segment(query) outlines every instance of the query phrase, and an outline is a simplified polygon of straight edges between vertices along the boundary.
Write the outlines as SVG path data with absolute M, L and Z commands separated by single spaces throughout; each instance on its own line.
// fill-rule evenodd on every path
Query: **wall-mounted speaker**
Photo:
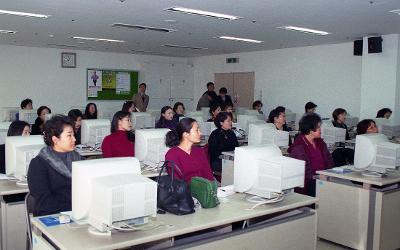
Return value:
M 354 41 L 353 54 L 355 56 L 362 56 L 363 50 L 363 40 L 356 40 Z
M 378 36 L 380 37 L 369 37 L 368 40 L 368 53 L 381 53 L 382 51 L 382 37 Z

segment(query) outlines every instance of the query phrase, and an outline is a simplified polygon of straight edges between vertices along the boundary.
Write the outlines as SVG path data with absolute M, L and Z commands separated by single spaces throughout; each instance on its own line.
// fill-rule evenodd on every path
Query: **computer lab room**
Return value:
M 242 250 L 400 250 L 400 0 L 249 0 L 245 1 L 141 0 L 31 0 L 9 1 L 2 0 L 0 7 L 0 250 L 182 249 L 197 250 L 223 249 Z

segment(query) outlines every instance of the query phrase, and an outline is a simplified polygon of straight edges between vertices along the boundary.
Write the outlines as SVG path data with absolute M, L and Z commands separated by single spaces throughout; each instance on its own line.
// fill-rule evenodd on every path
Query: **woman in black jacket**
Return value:
M 230 114 L 226 112 L 220 112 L 215 118 L 214 122 L 217 128 L 217 129 L 212 132 L 209 138 L 208 143 L 208 150 L 210 159 L 210 163 L 212 170 L 220 172 L 222 169 L 222 160 L 218 158 L 222 152 L 232 151 L 239 146 L 238 141 L 235 134 L 232 130 L 232 118 Z
M 37 114 L 38 116 L 35 121 L 36 122 L 32 125 L 32 129 L 31 134 L 34 135 L 42 135 L 43 133 L 43 129 L 47 114 L 51 114 L 51 109 L 46 106 L 40 106 L 37 111 Z
M 73 161 L 81 160 L 80 156 L 75 150 L 74 124 L 67 116 L 56 116 L 45 123 L 44 132 L 44 140 L 47 146 L 41 150 L 39 154 L 30 162 L 28 173 L 28 183 L 30 192 L 34 199 L 34 216 L 39 216 L 57 213 L 71 210 L 71 170 Z
M 332 157 L 334 161 L 336 167 L 345 166 L 343 165 L 353 164 L 354 160 L 354 150 L 350 148 L 341 147 L 336 149 L 332 152 Z M 332 116 L 333 120 L 332 121 L 333 126 L 336 127 L 341 128 L 346 130 L 346 140 L 350 139 L 347 126 L 345 123 L 347 113 L 345 109 L 341 108 L 338 108 L 333 111 Z

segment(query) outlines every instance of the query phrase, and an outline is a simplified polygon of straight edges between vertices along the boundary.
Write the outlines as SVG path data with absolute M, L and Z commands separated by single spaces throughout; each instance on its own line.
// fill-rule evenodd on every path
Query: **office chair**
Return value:
M 32 245 L 33 241 L 32 240 L 32 229 L 31 225 L 30 216 L 33 212 L 34 204 L 34 200 L 33 196 L 31 196 L 29 191 L 25 197 L 25 219 L 27 226 L 27 239 L 26 250 L 32 250 L 33 246 Z

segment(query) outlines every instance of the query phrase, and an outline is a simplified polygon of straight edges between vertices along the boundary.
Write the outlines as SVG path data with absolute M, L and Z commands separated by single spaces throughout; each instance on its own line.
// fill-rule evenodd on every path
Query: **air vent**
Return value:
M 239 58 L 226 58 L 226 63 L 239 63 Z
M 163 45 L 164 47 L 177 48 L 187 49 L 196 50 L 205 50 L 209 48 L 200 47 L 196 47 L 181 45 L 169 44 L 165 44 Z
M 168 33 L 176 31 L 176 30 L 173 29 L 161 28 L 146 26 L 129 24 L 119 23 L 115 23 L 111 25 L 112 27 L 127 28 L 139 30 L 146 31 L 153 31 L 165 33 Z

